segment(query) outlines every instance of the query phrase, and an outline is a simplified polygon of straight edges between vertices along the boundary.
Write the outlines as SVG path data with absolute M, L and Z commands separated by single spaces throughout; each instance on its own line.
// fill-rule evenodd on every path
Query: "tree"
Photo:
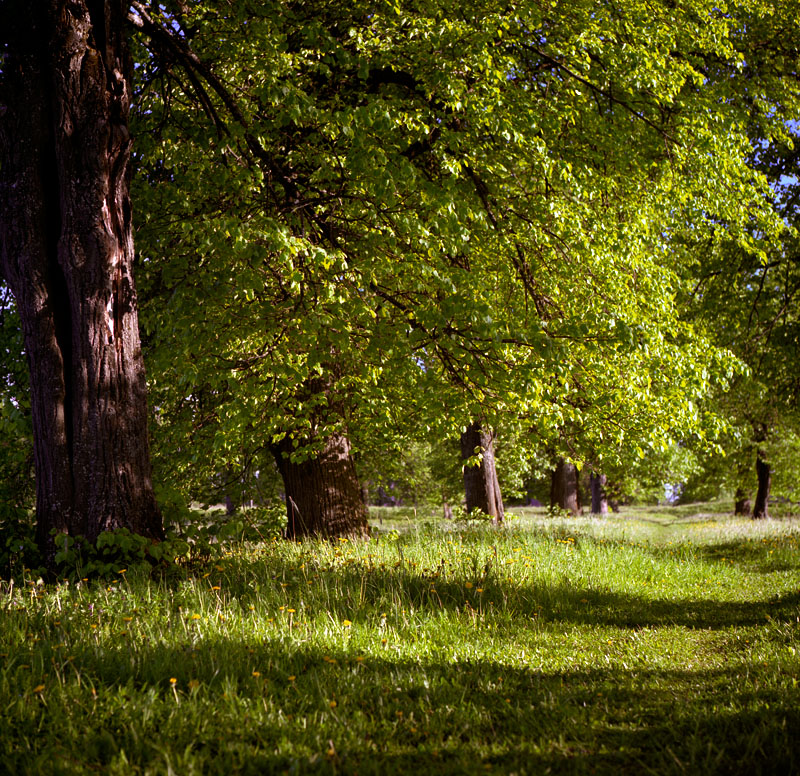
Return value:
M 552 474 L 550 501 L 550 507 L 556 507 L 577 514 L 581 512 L 581 501 L 580 497 L 578 468 L 575 464 L 560 457 Z
M 133 19 L 152 41 L 140 57 L 138 196 L 148 212 L 138 239 L 151 304 L 147 314 L 160 427 L 170 465 L 196 469 L 198 456 L 224 467 L 226 456 L 291 438 L 292 456 L 319 455 L 333 435 L 347 435 L 353 449 L 367 452 L 373 427 L 392 428 L 400 440 L 418 425 L 446 439 L 478 416 L 488 429 L 511 417 L 568 451 L 583 445 L 608 459 L 638 457 L 679 437 L 714 433 L 715 420 L 697 404 L 714 382 L 730 378 L 733 360 L 681 318 L 675 296 L 687 281 L 682 272 L 686 258 L 673 239 L 688 224 L 699 236 L 761 216 L 763 189 L 743 160 L 747 140 L 734 105 L 704 85 L 707 60 L 732 61 L 732 20 L 709 1 L 691 0 L 645 13 L 635 0 L 602 8 L 595 2 L 501 8 L 491 2 L 441 3 L 400 10 L 367 3 L 266 3 L 259 8 L 210 1 L 194 4 L 133 5 Z M 179 428 L 207 441 L 211 455 L 199 456 Z
M 472 422 L 461 435 L 460 440 L 466 507 L 468 513 L 477 510 L 492 518 L 493 523 L 498 524 L 502 523 L 504 516 L 503 501 L 495 464 L 494 451 L 494 435 L 492 431 L 483 429 L 480 423 Z
M 591 471 L 590 476 L 591 500 L 591 513 L 594 514 L 604 515 L 608 513 L 608 501 L 606 489 L 607 477 L 605 474 L 601 474 Z
M 718 346 L 730 349 L 748 368 L 737 377 L 730 392 L 716 397 L 716 404 L 732 430 L 727 440 L 728 470 L 716 478 L 735 492 L 735 512 L 749 514 L 753 474 L 757 484 L 752 517 L 767 517 L 773 478 L 781 467 L 784 492 L 796 492 L 800 471 L 793 453 L 800 428 L 798 366 L 800 362 L 800 319 L 797 314 L 800 289 L 798 226 L 800 155 L 796 119 L 800 105 L 800 87 L 796 78 L 800 61 L 800 39 L 795 22 L 795 9 L 784 3 L 760 3 L 735 9 L 738 22 L 732 39 L 740 55 L 740 65 L 735 68 L 723 62 L 709 62 L 706 71 L 710 82 L 739 106 L 749 139 L 748 160 L 754 172 L 761 174 L 770 186 L 764 194 L 782 229 L 768 229 L 756 218 L 736 230 L 721 231 L 713 240 L 698 241 L 687 234 L 687 246 L 695 254 L 694 281 L 685 308 L 698 327 L 706 327 Z M 718 468 L 717 461 L 708 461 L 704 471 L 707 478 Z
M 49 563 L 53 563 L 55 543 L 51 530 L 96 538 L 100 532 L 123 526 L 143 535 L 161 536 L 161 520 L 150 480 L 145 378 L 137 324 L 137 302 L 131 269 L 133 251 L 128 183 L 129 132 L 128 127 L 130 61 L 125 39 L 125 10 L 122 1 L 29 3 L 24 0 L 8 0 L 0 6 L 0 39 L 5 52 L 0 83 L 0 272 L 16 298 L 29 366 L 37 483 L 37 537 Z

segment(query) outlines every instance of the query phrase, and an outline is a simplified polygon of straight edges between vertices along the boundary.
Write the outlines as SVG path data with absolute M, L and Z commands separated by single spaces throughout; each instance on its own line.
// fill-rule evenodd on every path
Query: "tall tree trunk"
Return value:
M 483 430 L 479 423 L 473 422 L 460 438 L 462 460 L 466 461 L 479 453 L 483 455 L 479 466 L 463 465 L 463 477 L 465 492 L 467 513 L 477 509 L 490 516 L 495 523 L 501 523 L 504 518 L 504 511 L 501 492 L 496 471 L 493 443 L 494 436 L 492 432 Z
M 590 475 L 591 495 L 591 510 L 592 514 L 608 515 L 608 505 L 607 496 L 605 488 L 607 482 L 607 478 L 605 474 L 597 474 L 591 471 Z
M 771 483 L 771 468 L 766 459 L 766 455 L 763 450 L 758 450 L 756 460 L 756 469 L 758 484 L 756 496 L 752 515 L 753 519 L 764 519 L 769 517 L 768 510 L 768 506 Z
M 369 535 L 367 511 L 351 454 L 349 440 L 344 434 L 333 434 L 326 441 L 323 451 L 315 457 L 296 463 L 291 461 L 290 456 L 294 448 L 288 436 L 272 448 L 284 484 L 287 512 L 287 538 L 296 539 L 313 536 L 330 537 L 347 536 L 365 538 Z
M 83 534 L 93 541 L 101 531 L 122 527 L 153 537 L 163 536 L 161 518 L 152 489 L 148 443 L 145 377 L 138 331 L 137 303 L 132 274 L 133 246 L 128 192 L 130 139 L 127 129 L 130 63 L 125 38 L 125 5 L 119 1 L 52 0 L 32 3 L 27 0 L 6 0 L 0 7 L 0 43 L 8 47 L 0 78 L 0 249 L 0 270 L 16 298 L 29 363 L 37 481 L 37 536 L 50 565 L 56 548 L 50 530 Z
M 576 465 L 568 462 L 560 458 L 552 475 L 550 501 L 552 507 L 558 507 L 578 515 L 581 508 L 578 484 L 578 471 Z

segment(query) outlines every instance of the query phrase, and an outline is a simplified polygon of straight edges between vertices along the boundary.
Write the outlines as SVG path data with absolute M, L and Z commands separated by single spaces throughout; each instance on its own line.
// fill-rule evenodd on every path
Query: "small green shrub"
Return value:
M 15 513 L 7 512 L 0 520 L 0 578 L 9 579 L 16 576 L 21 576 L 25 570 L 34 570 L 37 574 L 42 572 L 43 561 L 37 545 L 35 534 L 35 527 L 30 519 L 21 511 Z

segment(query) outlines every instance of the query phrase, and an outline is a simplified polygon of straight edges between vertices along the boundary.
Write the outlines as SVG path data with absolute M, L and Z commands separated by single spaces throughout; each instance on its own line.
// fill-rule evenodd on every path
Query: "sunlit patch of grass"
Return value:
M 790 772 L 800 770 L 800 562 L 796 521 L 738 521 L 721 515 L 700 520 L 662 510 L 653 514 L 555 520 L 528 510 L 504 528 L 414 525 L 412 530 L 378 532 L 370 542 L 278 542 L 247 546 L 181 580 L 158 582 L 125 573 L 111 583 L 41 586 L 33 580 L 17 580 L 0 590 L 0 772 L 29 773 L 359 772 L 538 773 L 546 770 L 575 773 Z

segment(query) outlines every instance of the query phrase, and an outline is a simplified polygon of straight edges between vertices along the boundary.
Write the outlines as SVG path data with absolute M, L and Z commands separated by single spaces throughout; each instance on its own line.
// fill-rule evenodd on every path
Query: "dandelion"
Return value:
M 473 586 L 474 585 L 470 582 L 466 582 L 465 584 L 465 588 L 467 589 L 471 589 Z
M 295 613 L 296 610 L 293 608 L 288 608 L 286 611 L 291 614 L 291 613 Z
M 482 588 L 476 588 L 476 592 L 479 593 L 483 593 L 484 591 L 484 589 Z
M 252 674 L 253 677 L 260 677 L 261 675 L 259 671 L 253 671 Z
M 345 628 L 350 627 L 352 626 L 352 622 L 350 620 L 346 619 L 344 619 L 342 623 Z
M 124 574 L 128 571 L 127 570 L 125 567 L 117 572 L 119 574 Z
M 41 693 L 45 688 L 45 684 L 41 684 L 36 686 L 33 690 L 34 693 Z
M 296 680 L 296 676 L 295 675 L 290 675 L 288 678 L 289 683 L 290 682 L 294 682 Z
M 336 701 L 335 700 L 331 700 L 329 705 L 331 709 L 332 708 L 336 708 L 337 704 L 338 705 Z
M 169 679 L 170 684 L 174 686 L 177 682 L 178 681 L 177 678 L 173 677 Z
M 193 620 L 197 620 L 201 619 L 201 615 L 199 614 L 193 614 L 191 618 Z
M 212 586 L 212 591 L 218 591 L 221 589 L 220 586 Z
M 126 622 L 131 622 L 133 618 L 129 616 L 127 617 L 123 617 L 123 621 Z

